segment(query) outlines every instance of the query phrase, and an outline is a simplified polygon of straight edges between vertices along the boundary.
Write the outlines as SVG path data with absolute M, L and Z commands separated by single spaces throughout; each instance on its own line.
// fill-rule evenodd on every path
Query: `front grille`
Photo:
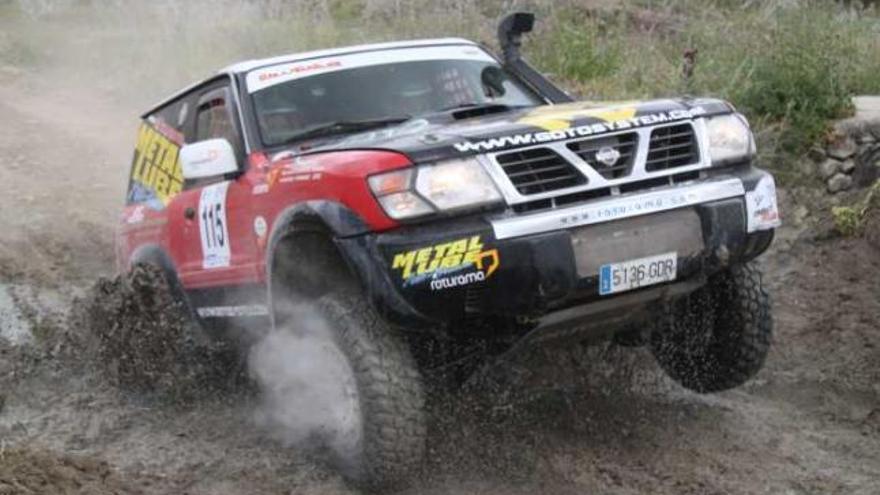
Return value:
M 547 148 L 533 148 L 528 150 L 506 153 L 497 155 L 496 159 L 518 192 L 524 195 L 536 194 L 586 184 L 586 178 L 572 165 L 551 149 Z
M 648 155 L 644 169 L 649 172 L 674 168 L 693 164 L 699 162 L 699 149 L 693 127 L 689 124 L 681 124 L 654 129 L 651 133 Z
M 616 179 L 629 175 L 635 156 L 637 137 L 637 133 L 627 133 L 608 137 L 571 142 L 567 144 L 568 148 L 586 162 L 606 179 Z M 597 154 L 601 152 L 615 151 L 620 154 L 616 161 L 610 165 L 600 162 L 597 158 Z

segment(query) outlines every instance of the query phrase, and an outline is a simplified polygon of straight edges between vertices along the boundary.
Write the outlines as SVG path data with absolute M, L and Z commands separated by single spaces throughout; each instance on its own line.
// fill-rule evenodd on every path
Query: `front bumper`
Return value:
M 767 174 L 751 166 L 742 173 L 628 195 L 613 197 L 537 214 L 504 217 L 474 216 L 406 227 L 385 233 L 338 239 L 338 243 L 362 281 L 379 311 L 389 320 L 410 327 L 433 327 L 484 318 L 536 318 L 565 309 L 593 304 L 607 306 L 642 299 L 632 297 L 633 293 L 664 294 L 655 285 L 619 295 L 600 296 L 598 266 L 673 250 L 679 253 L 677 280 L 668 286 L 690 284 L 735 263 L 749 261 L 767 249 L 773 237 L 773 229 L 755 230 L 749 218 L 753 208 L 747 205 Z M 674 229 L 692 222 L 690 243 Z

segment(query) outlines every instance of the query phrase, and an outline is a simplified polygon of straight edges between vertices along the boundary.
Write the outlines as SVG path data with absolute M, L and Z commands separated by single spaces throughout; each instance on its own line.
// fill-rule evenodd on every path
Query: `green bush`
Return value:
M 861 235 L 865 227 L 871 217 L 877 215 L 880 208 L 880 179 L 874 183 L 874 184 L 863 197 L 850 206 L 842 206 L 832 207 L 832 217 L 837 231 L 844 236 L 850 237 L 852 236 Z
M 749 84 L 733 92 L 731 97 L 749 111 L 754 114 L 789 123 L 790 127 L 781 137 L 783 146 L 790 151 L 798 151 L 817 140 L 825 130 L 828 120 L 845 116 L 850 110 L 850 97 L 855 88 L 851 86 L 852 75 L 860 69 L 854 66 L 852 57 L 858 53 L 854 31 L 847 23 L 834 17 L 834 13 L 825 8 L 816 8 L 811 10 L 788 11 L 779 15 L 773 32 L 768 33 L 764 51 L 756 53 L 751 64 Z
M 616 43 L 608 43 L 609 33 L 600 33 L 597 25 L 586 22 L 564 22 L 545 33 L 544 37 L 534 40 L 537 48 L 531 53 L 544 71 L 566 80 L 583 81 L 598 78 L 613 77 L 619 68 L 621 60 L 620 46 Z

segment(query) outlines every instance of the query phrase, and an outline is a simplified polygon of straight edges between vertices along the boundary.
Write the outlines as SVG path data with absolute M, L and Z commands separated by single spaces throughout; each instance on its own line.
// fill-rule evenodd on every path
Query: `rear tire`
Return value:
M 656 360 L 668 375 L 686 388 L 703 393 L 723 391 L 739 386 L 754 376 L 763 366 L 771 343 L 773 323 L 769 296 L 763 287 L 761 271 L 753 265 L 745 264 L 734 266 L 710 278 L 706 286 L 674 302 L 666 315 L 665 323 L 652 334 L 651 347 Z
M 332 329 L 334 339 L 351 366 L 355 377 L 362 427 L 359 444 L 348 458 L 347 474 L 355 483 L 372 488 L 382 488 L 395 485 L 408 477 L 421 462 L 424 456 L 426 437 L 425 402 L 421 376 L 403 338 L 375 312 L 371 305 L 359 294 L 352 292 L 329 293 L 318 300 L 318 308 Z

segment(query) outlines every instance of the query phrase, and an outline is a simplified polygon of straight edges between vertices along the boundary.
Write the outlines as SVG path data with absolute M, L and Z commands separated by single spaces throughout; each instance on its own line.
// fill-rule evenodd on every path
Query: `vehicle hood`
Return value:
M 580 137 L 588 137 L 662 123 L 686 120 L 731 112 L 733 108 L 724 101 L 712 99 L 659 99 L 639 102 L 593 102 L 585 101 L 520 109 L 476 117 L 467 117 L 468 110 L 424 118 L 414 119 L 398 125 L 347 136 L 310 149 L 308 154 L 330 151 L 355 150 L 384 150 L 404 153 L 416 164 L 477 154 L 518 148 Z

